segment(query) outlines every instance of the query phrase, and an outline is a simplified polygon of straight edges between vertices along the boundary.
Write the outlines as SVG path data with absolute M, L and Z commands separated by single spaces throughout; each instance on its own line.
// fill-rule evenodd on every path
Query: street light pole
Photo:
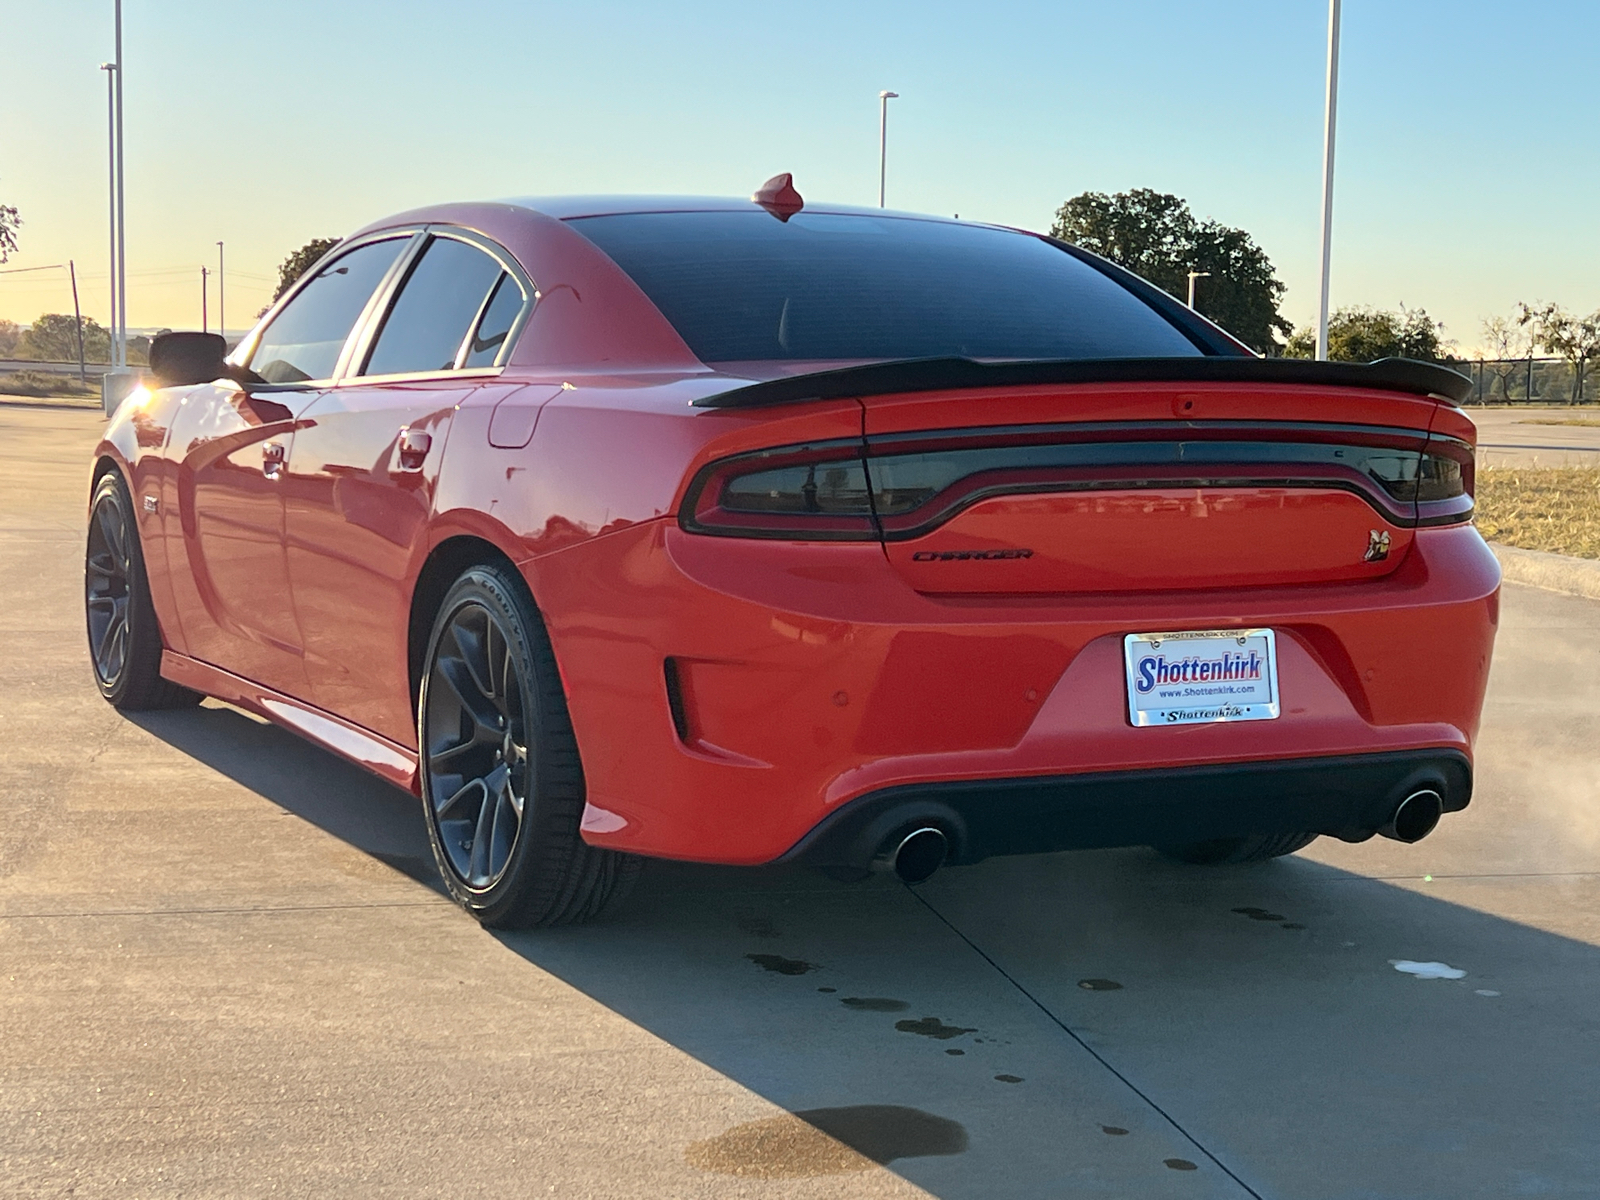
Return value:
M 880 208 L 885 207 L 886 181 L 886 142 L 887 100 L 898 97 L 898 93 L 886 90 L 879 93 L 880 103 L 880 177 L 879 204 Z
M 208 319 L 208 279 L 210 272 L 203 265 L 200 269 L 202 300 L 202 332 L 209 332 Z
M 217 244 L 219 265 L 217 273 L 218 283 L 218 292 L 219 330 L 226 343 L 225 305 L 224 242 L 219 240 Z
M 123 122 L 123 79 L 125 74 L 122 51 L 122 0 L 114 0 L 115 24 L 115 148 L 117 247 L 116 273 L 117 277 L 117 366 L 124 369 L 127 365 L 127 325 L 125 247 L 124 133 Z
M 117 228 L 116 119 L 115 79 L 117 72 L 116 62 L 100 63 L 100 69 L 106 73 L 108 105 L 108 172 L 109 256 L 108 260 L 110 349 L 111 367 L 116 368 L 117 289 Z
M 1341 17 L 1341 0 L 1330 0 L 1328 42 L 1322 211 L 1320 292 L 1316 358 L 1325 362 L 1329 355 L 1329 325 L 1331 242 L 1339 52 Z
M 1210 277 L 1211 273 L 1207 272 L 1189 271 L 1188 276 L 1188 299 L 1187 304 L 1190 309 L 1194 311 L 1196 296 L 1196 282 L 1198 278 Z

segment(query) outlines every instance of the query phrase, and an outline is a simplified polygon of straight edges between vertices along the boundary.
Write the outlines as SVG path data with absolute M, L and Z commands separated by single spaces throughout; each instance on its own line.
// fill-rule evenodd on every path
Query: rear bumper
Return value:
M 949 862 L 969 864 L 990 856 L 1154 844 L 1178 844 L 1249 835 L 1312 832 L 1362 841 L 1386 824 L 1403 798 L 1425 786 L 1440 791 L 1446 812 L 1460 811 L 1471 801 L 1472 773 L 1466 755 L 1455 751 L 1406 752 L 979 781 L 950 781 L 893 787 L 859 797 L 829 815 L 781 859 L 786 862 L 864 868 L 892 841 L 921 826 L 939 827 L 951 842 Z
M 874 821 L 883 797 L 937 799 L 974 831 L 965 858 L 1063 845 L 1139 844 L 1257 832 L 1371 829 L 1400 777 L 1353 767 L 1331 792 L 1313 777 L 1336 761 L 1454 763 L 1451 787 L 1462 799 L 1497 626 L 1499 571 L 1492 554 L 1471 526 L 1422 529 L 1397 570 L 1377 581 L 1031 597 L 933 596 L 918 593 L 891 568 L 879 544 L 812 544 L 692 536 L 664 520 L 632 527 L 522 564 L 551 634 L 584 767 L 588 801 L 582 833 L 589 843 L 649 856 L 748 865 L 801 855 Z M 1128 723 L 1121 640 L 1128 633 L 1240 626 L 1276 629 L 1283 714 L 1278 720 L 1136 729 Z M 1020 815 L 990 825 L 983 813 L 994 804 Z M 675 715 L 663 669 L 670 658 L 677 682 Z M 1172 779 L 1184 780 L 1181 800 L 1161 796 Z M 1266 781 L 1229 799 L 1241 779 Z

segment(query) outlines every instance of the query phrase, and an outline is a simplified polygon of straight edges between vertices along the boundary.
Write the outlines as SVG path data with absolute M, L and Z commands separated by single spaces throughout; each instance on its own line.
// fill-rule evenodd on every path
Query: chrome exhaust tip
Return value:
M 1400 802 L 1388 823 L 1377 831 L 1383 836 L 1406 844 L 1417 843 L 1435 830 L 1443 813 L 1443 798 L 1435 788 L 1422 788 L 1412 793 Z
M 891 871 L 906 884 L 916 884 L 925 881 L 945 862 L 949 849 L 949 841 L 943 830 L 930 826 L 924 826 L 915 829 L 903 836 L 875 861 L 875 866 Z

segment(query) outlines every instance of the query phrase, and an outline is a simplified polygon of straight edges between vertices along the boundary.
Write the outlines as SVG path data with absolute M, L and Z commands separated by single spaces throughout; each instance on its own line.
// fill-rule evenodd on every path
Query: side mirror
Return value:
M 151 344 L 148 355 L 150 368 L 158 387 L 183 386 L 210 382 L 230 375 L 231 368 L 225 363 L 226 343 L 221 335 L 186 331 L 166 333 L 155 337 Z

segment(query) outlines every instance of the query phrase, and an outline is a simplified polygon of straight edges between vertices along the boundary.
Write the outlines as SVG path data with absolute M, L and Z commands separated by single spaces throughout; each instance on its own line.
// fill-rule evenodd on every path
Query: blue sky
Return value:
M 1326 10 L 1323 0 L 1039 4 L 627 2 L 276 0 L 273 5 L 126 0 L 130 324 L 197 325 L 200 266 L 228 242 L 230 327 L 262 306 L 278 260 L 310 237 L 341 234 L 379 215 L 430 201 L 540 193 L 616 191 L 746 194 L 771 174 L 789 169 L 804 195 L 863 204 L 876 200 L 877 91 L 892 88 L 889 205 L 1045 229 L 1061 200 L 1086 189 L 1157 188 L 1187 197 L 1196 212 L 1251 231 L 1289 286 L 1284 313 L 1299 324 L 1314 317 Z M 1477 344 L 1481 318 L 1541 298 L 1587 312 L 1600 306 L 1599 5 L 1566 0 L 1345 0 L 1333 302 L 1426 307 L 1465 348 Z M 78 260 L 87 311 L 105 317 L 105 79 L 96 66 L 111 55 L 111 0 L 15 1 L 0 54 L 0 202 L 18 205 L 26 222 L 12 268 Z M 0 275 L 0 317 L 21 320 L 71 305 L 63 274 Z

